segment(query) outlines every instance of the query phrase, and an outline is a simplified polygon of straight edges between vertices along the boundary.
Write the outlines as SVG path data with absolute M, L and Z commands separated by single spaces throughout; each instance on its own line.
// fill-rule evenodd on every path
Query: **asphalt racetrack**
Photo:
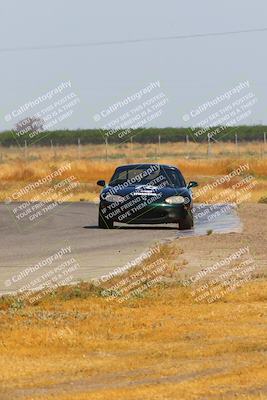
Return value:
M 65 203 L 58 205 L 45 215 L 32 221 L 26 218 L 18 220 L 14 211 L 19 203 L 0 204 L 1 225 L 0 230 L 0 294 L 17 291 L 29 281 L 44 274 L 46 270 L 53 268 L 71 257 L 76 260 L 78 267 L 74 273 L 75 280 L 86 280 L 98 277 L 109 272 L 118 267 L 125 265 L 128 261 L 133 260 L 157 241 L 168 241 L 178 238 L 206 234 L 210 228 L 214 232 L 223 233 L 240 231 L 241 225 L 235 209 L 229 205 L 218 205 L 212 207 L 197 205 L 194 210 L 195 216 L 195 228 L 190 231 L 178 231 L 177 225 L 117 225 L 118 229 L 109 230 L 97 229 L 98 204 L 81 203 Z M 50 257 L 60 253 L 61 248 L 68 252 L 62 257 L 50 264 L 47 261 Z M 37 265 L 39 266 L 36 271 L 27 275 L 24 270 Z

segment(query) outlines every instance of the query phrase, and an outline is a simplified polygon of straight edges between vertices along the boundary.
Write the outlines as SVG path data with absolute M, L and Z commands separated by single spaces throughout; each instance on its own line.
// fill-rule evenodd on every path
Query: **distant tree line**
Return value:
M 81 144 L 104 144 L 106 139 L 109 144 L 128 142 L 131 140 L 138 143 L 157 143 L 160 139 L 161 143 L 168 142 L 186 142 L 186 140 L 198 142 L 207 142 L 208 135 L 210 135 L 210 140 L 229 141 L 235 141 L 237 136 L 239 142 L 244 141 L 263 141 L 264 136 L 264 132 L 267 132 L 267 126 L 260 125 L 256 126 L 220 127 L 213 127 L 204 131 L 199 128 L 192 130 L 189 128 L 151 128 L 131 130 L 127 132 L 122 130 L 113 132 L 104 131 L 99 129 L 67 130 L 49 131 L 35 130 L 29 131 L 25 129 L 22 133 L 19 129 L 12 131 L 7 131 L 0 133 L 0 145 L 8 147 L 18 145 L 23 146 L 25 143 L 46 146 L 51 144 L 66 145 L 76 144 L 79 139 Z

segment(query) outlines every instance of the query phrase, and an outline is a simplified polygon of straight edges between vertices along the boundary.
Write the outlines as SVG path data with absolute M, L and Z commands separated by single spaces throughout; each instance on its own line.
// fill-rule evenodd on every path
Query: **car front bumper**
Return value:
M 182 219 L 186 217 L 188 210 L 188 204 L 186 208 L 184 204 L 179 204 L 171 205 L 164 202 L 159 203 L 153 203 L 149 205 L 140 204 L 140 205 L 135 207 L 131 207 L 123 210 L 119 207 L 104 212 L 105 218 L 114 222 L 124 223 L 131 224 L 152 224 L 171 223 L 175 223 Z M 103 209 L 107 210 L 108 202 L 100 202 L 100 209 L 104 210 Z

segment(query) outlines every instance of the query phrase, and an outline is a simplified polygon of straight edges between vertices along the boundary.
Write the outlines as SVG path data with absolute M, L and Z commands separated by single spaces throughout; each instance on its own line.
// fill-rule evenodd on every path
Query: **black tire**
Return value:
M 101 229 L 113 229 L 114 225 L 113 221 L 106 219 L 104 215 L 103 214 L 99 208 L 98 223 L 98 227 Z
M 179 230 L 187 230 L 192 229 L 194 225 L 193 216 L 191 211 L 188 211 L 184 218 L 180 219 L 179 222 Z

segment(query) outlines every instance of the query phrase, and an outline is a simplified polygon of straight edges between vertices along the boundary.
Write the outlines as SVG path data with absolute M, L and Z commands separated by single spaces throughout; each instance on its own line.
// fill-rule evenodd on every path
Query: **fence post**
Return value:
M 187 158 L 189 158 L 189 137 L 187 133 L 186 136 L 186 140 L 187 154 Z
M 53 155 L 53 142 L 51 138 L 50 142 L 51 152 Z
M 208 143 L 207 152 L 207 156 L 210 157 L 211 151 L 211 146 L 210 137 L 208 133 Z
M 80 138 L 78 138 L 78 157 L 79 161 L 81 157 L 81 147 Z
M 105 158 L 107 162 L 108 160 L 108 138 L 105 138 Z
M 25 139 L 24 144 L 24 157 L 26 161 L 27 158 L 27 142 Z

